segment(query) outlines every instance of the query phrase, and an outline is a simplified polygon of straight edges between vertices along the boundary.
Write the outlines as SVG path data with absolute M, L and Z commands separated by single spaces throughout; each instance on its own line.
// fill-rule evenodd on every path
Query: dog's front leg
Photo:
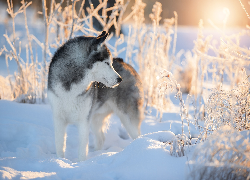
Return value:
M 78 126 L 79 136 L 79 161 L 85 161 L 87 157 L 88 153 L 88 149 L 89 133 L 89 123 L 87 117 L 83 119 L 81 120 L 83 121 L 80 121 Z
M 54 117 L 55 136 L 55 140 L 56 150 L 57 156 L 60 158 L 64 158 L 65 151 L 66 147 L 66 128 L 67 124 L 61 119 L 57 117 Z

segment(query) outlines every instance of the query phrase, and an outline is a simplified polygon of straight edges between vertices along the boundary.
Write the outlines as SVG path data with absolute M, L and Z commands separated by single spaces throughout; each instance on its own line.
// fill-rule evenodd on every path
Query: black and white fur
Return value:
M 88 148 L 89 130 L 91 126 L 92 131 L 95 136 L 95 150 L 101 149 L 104 141 L 104 131 L 106 123 L 105 118 L 113 112 L 118 115 L 122 123 L 131 137 L 134 139 L 140 135 L 140 127 L 143 116 L 143 92 L 141 83 L 138 75 L 132 67 L 118 58 L 113 59 L 110 52 L 104 43 L 107 35 L 104 31 L 99 37 L 84 37 L 86 36 L 77 37 L 68 41 L 56 51 L 50 64 L 48 78 L 48 96 L 53 112 L 55 134 L 56 152 L 58 157 L 64 157 L 66 145 L 66 128 L 69 123 L 77 124 L 79 132 L 79 161 L 87 160 Z

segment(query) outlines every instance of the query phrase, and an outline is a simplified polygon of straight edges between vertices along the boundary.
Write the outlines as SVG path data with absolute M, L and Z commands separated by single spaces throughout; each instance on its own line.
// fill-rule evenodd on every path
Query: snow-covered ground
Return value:
M 175 157 L 170 155 L 170 146 L 168 142 L 174 140 L 181 129 L 181 122 L 178 113 L 165 113 L 161 122 L 157 121 L 153 117 L 147 116 L 142 124 L 142 135 L 134 141 L 130 138 L 116 116 L 111 116 L 109 128 L 105 134 L 106 138 L 102 151 L 93 151 L 93 138 L 90 133 L 89 147 L 90 151 L 87 160 L 83 162 L 77 162 L 78 137 L 76 127 L 70 125 L 67 130 L 68 135 L 67 139 L 66 158 L 56 158 L 52 114 L 50 106 L 45 104 L 39 105 L 35 104 L 22 104 L 10 101 L 0 100 L 0 179 L 56 179 L 107 180 L 137 180 L 141 179 L 154 180 L 168 179 L 175 180 L 181 180 L 186 179 L 192 166 L 189 162 L 192 158 L 194 152 L 201 147 L 203 151 L 213 146 L 213 142 L 197 145 L 194 138 L 191 145 L 186 146 L 185 151 L 185 156 L 181 157 Z M 191 125 L 191 132 L 194 137 L 197 132 Z M 248 131 L 241 134 L 246 137 L 250 137 Z M 223 134 L 217 133 L 213 139 L 215 140 Z M 185 129 L 187 128 L 185 123 Z
M 142 136 L 133 141 L 128 135 L 116 116 L 111 116 L 109 128 L 106 133 L 106 139 L 102 150 L 98 151 L 93 151 L 93 139 L 90 133 L 90 150 L 87 161 L 83 162 L 77 162 L 78 138 L 76 126 L 69 126 L 67 132 L 68 135 L 67 140 L 66 159 L 56 158 L 52 114 L 51 109 L 49 105 L 42 105 L 20 104 L 19 103 L 2 100 L 0 102 L 0 179 L 30 179 L 34 178 L 55 179 L 101 179 L 105 180 L 118 179 L 136 179 L 134 180 L 143 179 L 185 179 L 186 173 L 188 171 L 187 166 L 188 156 L 192 154 L 192 144 L 187 150 L 187 155 L 183 157 L 174 157 L 170 155 L 170 147 L 166 142 L 174 139 L 176 134 L 180 133 L 181 127 L 180 119 L 177 114 L 173 113 L 165 114 L 162 123 L 148 116 L 142 123 Z M 191 131 L 195 133 L 195 128 Z

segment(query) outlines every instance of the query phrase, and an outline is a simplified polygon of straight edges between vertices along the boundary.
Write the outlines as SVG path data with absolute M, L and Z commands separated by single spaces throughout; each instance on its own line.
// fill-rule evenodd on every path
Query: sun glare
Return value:
M 225 24 L 228 20 L 229 14 L 230 16 L 230 10 L 226 7 L 222 7 L 224 8 L 217 8 L 213 11 L 211 13 L 211 20 L 216 24 L 220 25 Z
M 204 20 L 208 20 L 211 21 L 217 26 L 221 27 L 225 25 L 227 27 L 238 26 L 241 24 L 245 24 L 241 21 L 245 21 L 244 12 L 240 6 L 239 2 L 237 5 L 234 1 L 212 1 L 214 2 L 208 5 L 210 6 L 207 6 L 205 12 L 203 12 L 204 14 Z

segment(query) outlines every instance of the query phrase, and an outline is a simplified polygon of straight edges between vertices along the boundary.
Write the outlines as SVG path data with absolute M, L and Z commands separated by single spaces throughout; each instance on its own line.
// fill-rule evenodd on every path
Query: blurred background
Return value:
M 248 19 L 245 13 L 240 4 L 239 0 L 160 0 L 163 9 L 162 16 L 164 18 L 169 18 L 174 16 L 173 11 L 176 11 L 178 14 L 178 24 L 188 26 L 197 26 L 200 19 L 204 19 L 204 26 L 209 26 L 208 19 L 211 19 L 216 25 L 220 26 L 224 22 L 222 22 L 225 17 L 225 10 L 228 9 L 230 13 L 227 22 L 227 26 L 245 26 L 250 24 L 250 19 Z M 151 9 L 155 1 L 153 0 L 147 0 L 147 13 L 150 13 Z M 248 0 L 241 0 L 242 4 L 243 3 L 246 9 L 250 14 L 250 6 Z
M 245 27 L 247 24 L 250 25 L 250 20 L 242 8 L 239 0 L 158 0 L 162 5 L 163 12 L 162 13 L 162 19 L 174 17 L 174 11 L 178 12 L 178 25 L 185 26 L 197 26 L 200 19 L 203 19 L 205 28 L 211 26 L 208 22 L 208 18 L 215 23 L 219 27 L 223 25 L 223 20 L 225 17 L 226 13 L 230 13 L 227 20 L 227 27 Z M 145 22 L 150 23 L 151 21 L 148 15 L 152 12 L 152 8 L 156 0 L 143 0 L 147 5 L 145 9 Z M 37 9 L 37 10 L 41 11 L 42 4 L 42 0 L 33 0 L 32 7 Z M 245 8 L 248 13 L 250 13 L 250 0 L 241 0 L 241 1 Z M 85 7 L 89 6 L 89 2 L 92 2 L 95 7 L 99 4 L 99 0 L 86 0 Z M 13 0 L 14 6 L 20 6 L 20 0 Z M 127 9 L 127 11 L 131 11 L 131 7 L 135 0 L 131 0 L 130 4 Z M 115 0 L 108 0 L 108 6 L 112 6 L 115 2 Z M 80 0 L 76 5 L 76 10 L 78 5 L 79 7 L 82 0 Z M 6 0 L 0 0 L 0 2 L 6 4 Z M 50 0 L 47 0 L 47 5 L 49 8 Z M 63 5 L 64 7 L 67 5 L 66 0 Z M 60 0 L 56 0 L 56 2 L 60 2 Z M 42 17 L 40 14 L 38 17 Z

